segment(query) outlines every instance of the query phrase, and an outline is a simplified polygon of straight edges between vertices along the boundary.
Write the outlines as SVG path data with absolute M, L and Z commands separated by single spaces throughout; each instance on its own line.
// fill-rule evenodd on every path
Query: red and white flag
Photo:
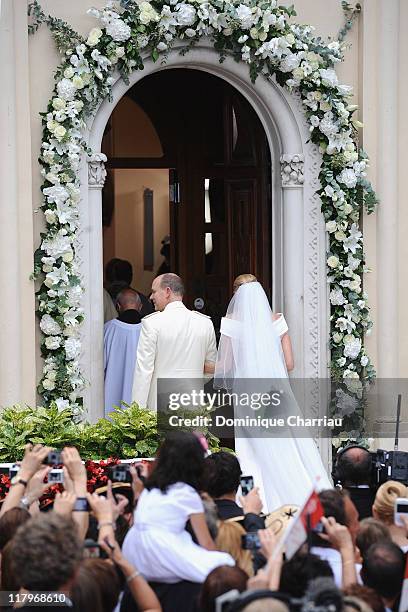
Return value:
M 293 522 L 289 527 L 282 541 L 282 546 L 285 551 L 286 558 L 290 559 L 304 543 L 307 539 L 309 529 L 315 528 L 324 514 L 322 506 L 316 490 L 313 490 Z
M 399 608 L 399 612 L 407 612 L 408 610 L 408 555 L 406 563 L 404 578 L 401 595 Z

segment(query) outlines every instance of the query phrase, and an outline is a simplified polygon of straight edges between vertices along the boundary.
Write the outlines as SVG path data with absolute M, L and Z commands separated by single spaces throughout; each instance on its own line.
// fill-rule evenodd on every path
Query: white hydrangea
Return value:
M 175 15 L 177 22 L 180 26 L 189 26 L 193 25 L 196 19 L 197 15 L 195 8 L 191 5 L 185 3 L 181 3 L 176 6 L 176 10 Z
M 131 29 L 123 20 L 118 17 L 112 18 L 105 18 L 101 19 L 105 24 L 107 34 L 112 37 L 113 40 L 117 42 L 124 42 L 130 38 L 131 34 Z
M 341 305 L 345 304 L 347 300 L 346 299 L 340 289 L 333 289 L 330 293 L 330 301 L 332 305 Z
M 320 69 L 319 72 L 321 80 L 323 85 L 333 88 L 337 86 L 338 84 L 338 78 L 336 72 L 331 68 L 327 69 Z
M 40 328 L 42 332 L 46 335 L 60 335 L 62 332 L 61 328 L 58 322 L 49 315 L 45 313 L 42 317 L 40 321 Z
M 346 185 L 346 187 L 350 189 L 355 187 L 357 183 L 357 177 L 353 169 L 349 168 L 344 168 L 340 174 L 337 179 L 338 181 L 339 182 Z
M 248 30 L 254 25 L 254 16 L 252 12 L 251 8 L 243 4 L 240 4 L 237 9 L 237 16 L 243 29 Z
M 73 337 L 70 337 L 65 340 L 64 344 L 65 352 L 67 360 L 73 360 L 77 358 L 79 356 L 81 347 L 81 342 L 77 339 Z
M 64 100 L 67 101 L 73 100 L 76 94 L 77 90 L 71 79 L 64 78 L 58 82 L 57 87 L 58 97 Z
M 69 195 L 68 191 L 64 186 L 60 185 L 53 185 L 55 186 L 43 189 L 43 193 L 47 198 L 50 203 L 64 202 L 68 199 Z
M 343 354 L 347 359 L 347 357 L 353 360 L 357 358 L 361 350 L 362 344 L 361 339 L 353 335 L 347 335 L 344 339 L 344 347 Z
M 69 408 L 70 406 L 70 401 L 62 398 L 57 398 L 55 401 L 55 403 L 59 412 Z
M 300 55 L 291 53 L 287 55 L 281 60 L 280 69 L 283 73 L 291 72 L 295 69 L 299 67 L 301 59 Z

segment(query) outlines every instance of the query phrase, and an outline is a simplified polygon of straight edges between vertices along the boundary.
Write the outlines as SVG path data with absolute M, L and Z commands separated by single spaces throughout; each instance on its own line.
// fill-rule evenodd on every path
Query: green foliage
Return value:
M 30 442 L 48 445 L 59 449 L 66 445 L 72 445 L 77 447 L 83 459 L 99 459 L 111 457 L 123 458 L 149 457 L 154 456 L 161 441 L 167 432 L 165 428 L 158 430 L 156 413 L 139 407 L 134 403 L 117 409 L 110 415 L 110 419 L 102 419 L 93 424 L 87 422 L 75 423 L 73 413 L 69 408 L 59 411 L 54 402 L 47 408 L 16 405 L 5 409 L 0 413 L 0 462 L 11 462 L 23 458 L 25 445 Z M 219 440 L 207 430 L 200 429 L 206 436 L 212 450 L 219 449 Z

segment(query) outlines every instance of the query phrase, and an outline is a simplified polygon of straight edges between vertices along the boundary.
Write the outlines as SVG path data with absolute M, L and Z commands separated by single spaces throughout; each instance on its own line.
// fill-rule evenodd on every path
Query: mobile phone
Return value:
M 313 533 L 319 534 L 326 533 L 325 528 L 322 522 L 320 521 L 314 526 L 316 527 L 312 528 Z
M 101 547 L 97 542 L 91 539 L 85 539 L 83 547 L 83 558 L 105 558 L 103 559 L 109 558 L 107 554 Z
M 117 464 L 119 465 L 112 466 L 110 470 L 110 475 L 109 477 L 112 482 L 116 482 L 131 483 L 132 479 L 130 471 L 130 464 Z
M 394 521 L 395 525 L 400 526 L 405 526 L 401 519 L 401 515 L 405 515 L 408 519 L 408 498 L 397 498 L 394 503 Z
M 225 612 L 229 608 L 229 604 L 238 598 L 240 594 L 237 589 L 234 589 L 222 594 L 215 599 L 215 612 Z
M 77 497 L 73 510 L 74 511 L 86 512 L 90 510 L 90 507 L 88 502 L 86 498 L 84 497 Z
M 257 532 L 249 532 L 241 536 L 241 545 L 242 549 L 247 550 L 253 550 L 251 551 L 259 550 L 261 547 L 259 536 Z
M 14 478 L 17 475 L 20 468 L 20 466 L 16 464 L 13 464 L 9 469 L 9 475 L 10 479 Z
M 44 464 L 49 465 L 59 465 L 63 463 L 61 456 L 61 451 L 55 450 L 55 449 L 51 451 L 50 451 L 47 456 L 43 461 Z
M 63 469 L 51 469 L 48 473 L 48 482 L 53 484 L 62 483 L 64 482 L 64 474 Z
M 243 496 L 246 496 L 254 487 L 254 481 L 253 476 L 241 476 L 240 481 L 241 491 Z

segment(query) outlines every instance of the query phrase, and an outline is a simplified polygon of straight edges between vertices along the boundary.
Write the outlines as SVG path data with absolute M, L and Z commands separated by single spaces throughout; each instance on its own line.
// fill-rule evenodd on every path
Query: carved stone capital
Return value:
M 104 185 L 107 173 L 105 168 L 105 164 L 107 160 L 106 154 L 101 153 L 95 153 L 88 157 L 88 184 L 90 188 L 95 189 L 102 189 Z
M 297 187 L 302 187 L 304 182 L 304 156 L 301 154 L 284 154 L 280 157 L 281 167 L 282 187 L 290 188 Z

